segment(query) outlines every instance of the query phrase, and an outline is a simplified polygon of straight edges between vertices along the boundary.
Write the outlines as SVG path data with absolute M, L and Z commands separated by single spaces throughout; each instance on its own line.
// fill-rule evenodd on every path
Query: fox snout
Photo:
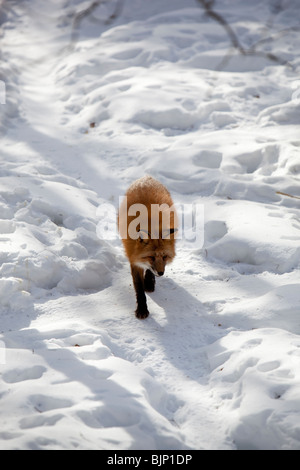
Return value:
M 154 274 L 159 277 L 163 276 L 164 274 L 164 270 L 158 271 L 156 271 L 156 270 L 152 268 L 153 269 L 151 269 Z
M 164 275 L 165 267 L 166 262 L 162 259 L 155 259 L 155 260 L 152 265 L 151 268 L 154 274 L 159 277 Z

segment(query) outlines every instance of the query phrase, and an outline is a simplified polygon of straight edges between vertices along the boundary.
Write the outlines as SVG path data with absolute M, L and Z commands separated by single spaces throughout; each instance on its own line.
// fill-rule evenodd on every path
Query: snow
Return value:
M 224 27 L 205 16 L 199 2 L 125 0 L 113 19 L 107 20 L 122 2 L 101 3 L 91 17 L 74 18 L 89 2 L 61 0 L 1 3 L 1 78 L 0 121 L 1 142 L 0 198 L 0 449 L 105 449 L 114 450 L 271 449 L 300 449 L 300 259 L 299 56 L 299 0 L 249 2 L 214 1 L 214 8 L 228 21 L 244 47 L 256 53 L 243 55 L 233 49 Z M 98 236 L 103 203 L 115 206 L 133 180 L 147 173 L 155 177 L 168 187 L 176 204 L 201 206 L 196 223 L 205 231 L 196 240 L 180 239 L 177 243 L 177 255 L 152 294 L 147 296 L 150 316 L 141 322 L 134 317 L 135 298 L 128 264 L 119 239 L 107 240 Z M 269 52 L 279 60 L 269 59 Z

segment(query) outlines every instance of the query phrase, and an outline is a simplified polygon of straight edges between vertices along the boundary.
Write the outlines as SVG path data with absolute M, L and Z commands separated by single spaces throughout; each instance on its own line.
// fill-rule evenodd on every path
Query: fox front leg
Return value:
M 147 306 L 147 304 L 144 286 L 144 270 L 136 266 L 132 265 L 131 270 L 133 281 L 134 286 L 136 294 L 137 307 L 135 313 L 136 317 L 140 319 L 144 319 L 148 317 L 149 313 Z
M 146 292 L 154 292 L 155 288 L 155 275 L 148 269 L 147 269 L 145 274 L 144 283 L 144 288 Z

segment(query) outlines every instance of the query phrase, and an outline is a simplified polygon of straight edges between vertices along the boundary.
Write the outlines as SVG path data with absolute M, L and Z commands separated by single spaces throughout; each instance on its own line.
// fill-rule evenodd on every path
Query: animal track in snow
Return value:
M 272 371 L 280 366 L 280 362 L 275 360 L 276 361 L 270 361 L 262 363 L 261 362 L 258 366 L 258 370 L 263 372 L 267 372 Z
M 250 174 L 259 171 L 260 174 L 266 175 L 270 175 L 277 169 L 277 165 L 279 157 L 279 147 L 275 145 L 269 145 L 258 149 L 251 152 L 244 153 L 236 156 L 235 160 L 239 162 L 249 175 Z
M 47 369 L 46 368 L 42 366 L 37 365 L 30 368 L 22 368 L 10 370 L 4 373 L 2 377 L 5 382 L 8 383 L 15 383 L 24 381 L 29 380 L 33 380 L 41 378 L 44 373 Z
M 246 350 L 254 348 L 258 346 L 262 343 L 262 339 L 260 338 L 256 338 L 246 341 L 241 347 L 241 349 L 246 349 Z
M 84 410 L 80 410 L 77 414 L 82 421 L 88 426 L 94 428 L 104 428 L 130 426 L 136 425 L 140 421 L 141 417 L 140 413 L 129 407 L 128 407 L 115 404 L 111 407 L 105 406 L 100 406 L 90 411 Z
M 204 230 L 205 236 L 205 240 L 211 243 L 213 243 L 218 240 L 222 238 L 228 233 L 228 229 L 226 224 L 224 221 L 214 220 L 209 220 L 205 225 Z
M 41 394 L 31 395 L 29 400 L 33 408 L 40 413 L 42 413 L 58 409 L 67 408 L 73 406 L 73 401 L 69 399 L 65 398 L 55 397 L 48 395 Z
M 64 415 L 62 414 L 55 414 L 57 415 L 47 416 L 43 415 L 23 417 L 20 421 L 20 428 L 23 429 L 29 429 L 42 426 L 54 426 L 58 421 L 64 417 Z M 39 409 L 35 409 L 40 413 L 41 412 Z
M 115 59 L 120 60 L 124 60 L 133 59 L 143 52 L 143 49 L 139 48 L 135 48 L 129 49 L 127 47 L 122 51 L 117 52 L 110 57 L 113 57 Z
M 220 152 L 208 150 L 202 150 L 202 151 L 195 155 L 192 160 L 194 164 L 195 165 L 200 167 L 209 168 L 219 168 L 222 162 L 222 155 Z
M 9 220 L 3 219 L 1 220 L 0 221 L 0 236 L 3 234 L 10 234 L 15 232 L 16 228 L 16 226 L 14 222 Z

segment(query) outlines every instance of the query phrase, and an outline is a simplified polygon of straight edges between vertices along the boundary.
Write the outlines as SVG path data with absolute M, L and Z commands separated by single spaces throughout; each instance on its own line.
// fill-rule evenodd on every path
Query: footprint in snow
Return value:
M 10 370 L 3 374 L 2 379 L 7 383 L 15 383 L 30 380 L 40 379 L 46 370 L 46 368 L 42 366 L 37 365 L 30 368 L 23 368 Z

